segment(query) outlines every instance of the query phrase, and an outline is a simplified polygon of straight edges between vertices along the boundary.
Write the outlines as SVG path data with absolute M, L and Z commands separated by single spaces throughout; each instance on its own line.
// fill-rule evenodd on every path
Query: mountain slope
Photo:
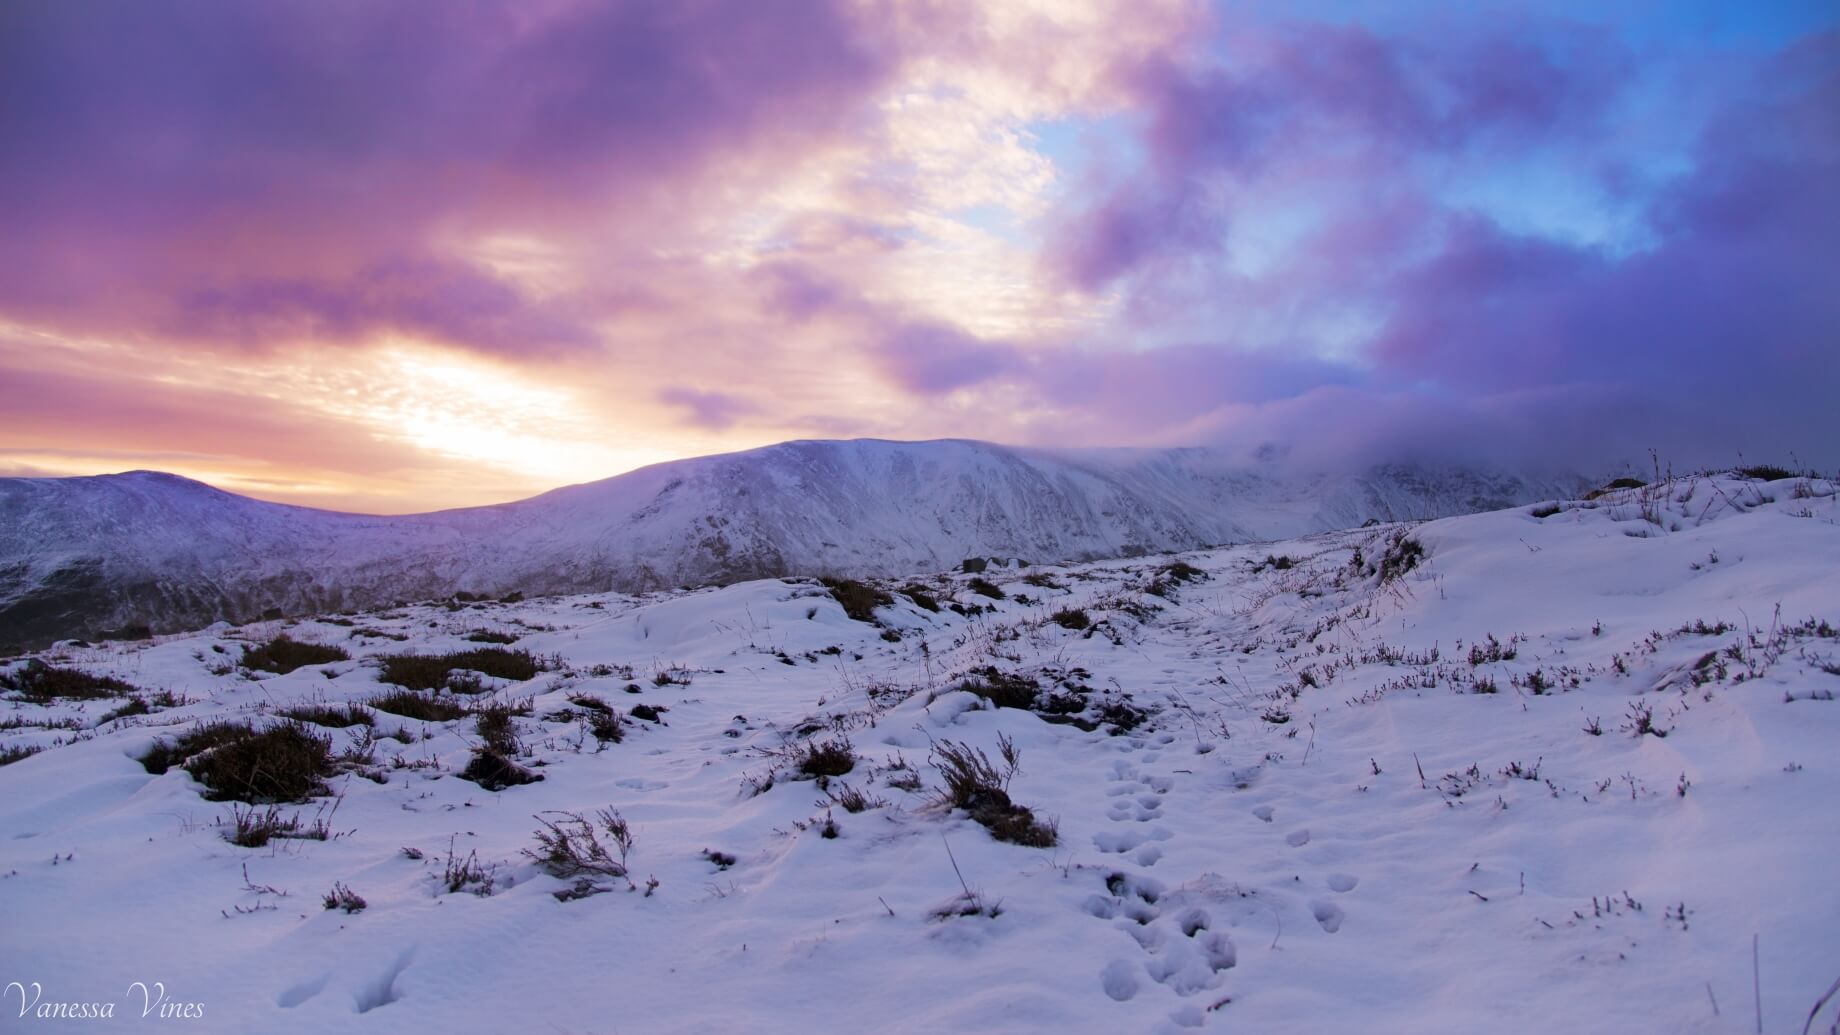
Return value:
M 645 590 L 791 574 L 869 575 L 946 568 L 972 556 L 1018 557 L 1038 562 L 1073 561 L 1283 537 L 1383 520 L 1440 516 L 1502 507 L 1575 490 L 1577 482 L 1392 465 L 1356 475 L 1296 477 L 1231 466 L 1207 450 L 1045 452 L 956 440 L 910 443 L 860 440 L 791 442 L 750 451 L 674 462 L 504 505 L 395 517 L 351 515 L 260 502 L 169 475 L 147 472 L 89 478 L 0 480 L 0 643 L 28 644 L 137 625 L 169 630 L 261 615 L 372 606 L 468 591 L 491 594 Z

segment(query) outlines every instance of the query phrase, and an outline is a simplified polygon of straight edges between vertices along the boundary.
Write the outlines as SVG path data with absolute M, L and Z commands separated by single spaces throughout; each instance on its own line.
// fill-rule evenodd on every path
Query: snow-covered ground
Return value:
M 39 702 L 8 692 L 0 748 L 45 748 L 0 770 L 0 1031 L 109 1031 L 169 1012 L 165 1030 L 296 1032 L 1010 1031 L 1753 1032 L 1796 1032 L 1840 967 L 1840 510 L 1831 481 L 1692 478 L 1572 502 L 1187 555 L 1102 563 L 984 571 L 1004 599 L 981 594 L 965 572 L 880 582 L 894 601 L 857 622 L 816 582 L 770 580 L 686 593 L 424 606 L 44 652 L 37 658 L 185 700 L 102 723 L 127 697 Z M 288 706 L 364 702 L 382 693 L 378 655 L 482 649 L 476 630 L 506 633 L 550 669 L 452 700 L 516 702 L 517 763 L 544 779 L 494 792 L 459 777 L 481 740 L 473 718 L 424 723 L 377 710 L 374 727 L 313 728 L 354 757 L 318 797 L 279 810 L 332 836 L 239 847 L 225 839 L 234 812 L 180 767 L 152 776 L 137 759 L 204 720 L 236 717 L 266 727 Z M 938 805 L 940 752 L 969 744 L 1004 769 L 1001 743 L 1017 752 L 1009 796 L 1058 828 L 1051 848 L 1000 843 L 962 811 Z M 529 855 L 542 824 L 596 819 L 613 809 L 632 834 L 626 877 L 556 876 Z M 243 649 L 282 633 L 352 654 L 275 676 L 238 667 Z M 854 768 L 824 781 L 798 778 L 801 751 L 848 738 Z M 658 722 L 626 717 L 618 743 L 593 736 L 584 700 L 659 709 Z M 1024 686 L 1037 681 L 1036 708 L 995 707 L 962 685 Z M 490 878 L 451 892 L 444 875 L 469 861 Z M 363 898 L 361 912 L 324 908 L 335 883 Z M 913 583 L 945 605 L 935 613 L 898 590 Z M 30 685 L 32 661 L 16 658 L 0 670 Z M 113 1019 L 50 1020 L 44 1007 Z

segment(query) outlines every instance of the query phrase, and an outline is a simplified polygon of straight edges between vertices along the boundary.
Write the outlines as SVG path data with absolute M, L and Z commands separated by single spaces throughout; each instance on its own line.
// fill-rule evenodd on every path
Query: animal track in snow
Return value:
M 357 1012 L 362 1014 L 398 1001 L 403 997 L 397 982 L 408 967 L 415 951 L 411 948 L 402 952 L 391 965 L 374 979 L 357 990 L 354 995 L 354 1001 Z
M 1286 835 L 1286 843 L 1293 847 L 1300 847 L 1309 843 L 1311 838 L 1310 831 L 1306 828 L 1293 831 Z
M 1121 761 L 1115 761 L 1108 779 L 1112 784 L 1105 792 L 1108 797 L 1116 799 L 1107 810 L 1107 817 L 1115 822 L 1133 821 L 1148 822 L 1159 817 L 1162 807 L 1161 797 L 1174 785 L 1170 778 L 1157 776 L 1143 777 L 1137 768 Z
M 1326 933 L 1334 934 L 1339 930 L 1345 918 L 1345 913 L 1339 906 L 1326 900 L 1319 899 L 1311 901 L 1310 906 L 1312 915 Z
M 1150 842 L 1169 840 L 1172 835 L 1166 828 L 1154 827 L 1145 832 L 1127 831 L 1118 833 L 1108 832 L 1100 832 L 1093 835 L 1092 839 L 1096 848 L 1102 852 L 1111 853 L 1126 853 Z
M 1219 985 L 1221 972 L 1235 965 L 1237 952 L 1226 934 L 1210 930 L 1212 918 L 1200 907 L 1184 910 L 1173 925 L 1166 921 L 1158 904 L 1165 895 L 1164 884 L 1146 876 L 1118 871 L 1106 877 L 1107 896 L 1091 895 L 1083 904 L 1084 911 L 1097 918 L 1110 920 L 1146 954 L 1141 973 L 1180 996 L 1190 996 Z M 1112 821 L 1146 823 L 1161 816 L 1165 797 L 1175 783 L 1170 776 L 1147 776 L 1131 764 L 1118 759 L 1109 774 L 1107 815 Z M 1171 839 L 1169 830 L 1155 826 L 1145 835 L 1134 831 L 1094 833 L 1092 841 L 1101 852 L 1126 855 L 1136 865 L 1147 868 L 1159 862 L 1165 853 L 1153 842 Z M 1138 969 L 1125 961 L 1112 961 L 1101 973 L 1102 990 L 1112 999 L 1124 1002 L 1141 992 Z M 1139 760 L 1150 760 L 1153 750 L 1139 754 Z M 1199 1011 L 1191 1011 L 1195 1023 L 1201 1020 Z
M 1165 885 L 1153 878 L 1113 871 L 1106 879 L 1107 890 L 1113 895 L 1120 898 L 1128 896 L 1135 897 L 1150 905 L 1156 904 L 1165 892 Z
M 1342 873 L 1330 873 L 1326 879 L 1327 885 L 1334 891 L 1338 893 L 1345 893 L 1353 890 L 1359 884 L 1359 878 L 1353 875 Z
M 1095 917 L 1114 920 L 1147 956 L 1141 969 L 1150 979 L 1185 997 L 1219 986 L 1221 973 L 1237 964 L 1236 948 L 1225 933 L 1211 930 L 1212 916 L 1200 906 L 1187 908 L 1175 915 L 1173 924 L 1164 919 L 1159 903 L 1167 897 L 1163 884 L 1151 878 L 1119 871 L 1106 878 L 1107 896 L 1093 895 L 1084 902 L 1084 910 Z M 1123 1001 L 1140 992 L 1136 969 L 1124 961 L 1112 961 L 1101 974 L 1102 989 L 1113 999 Z
M 1103 989 L 1108 996 L 1117 1001 L 1126 1001 L 1134 997 L 1140 988 L 1136 976 L 1136 969 L 1130 962 L 1123 960 L 1114 960 L 1102 970 L 1101 979 Z
M 316 978 L 298 983 L 283 991 L 277 999 L 277 1005 L 285 1010 L 296 1007 L 318 995 L 327 985 L 330 975 L 323 974 Z
M 1183 934 L 1190 937 L 1208 929 L 1211 925 L 1212 919 L 1209 913 L 1204 909 L 1197 907 L 1184 911 L 1178 918 L 1178 924 Z

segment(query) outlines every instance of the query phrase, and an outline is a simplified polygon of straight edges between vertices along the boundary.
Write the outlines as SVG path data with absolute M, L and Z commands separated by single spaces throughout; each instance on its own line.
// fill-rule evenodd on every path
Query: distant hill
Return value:
M 365 607 L 467 592 L 493 595 L 673 588 L 791 574 L 882 575 L 949 568 L 972 556 L 1067 562 L 1288 537 L 1379 520 L 1430 518 L 1495 509 L 1575 492 L 1583 482 L 1459 468 L 1386 465 L 1350 475 L 1301 475 L 1269 466 L 1236 466 L 1206 449 L 1041 451 L 964 440 L 908 441 L 792 441 L 749 451 L 672 462 L 502 505 L 391 517 L 346 514 L 261 502 L 157 471 L 62 479 L 0 479 L 0 645 L 25 646 L 137 626 L 168 631 L 260 616 Z

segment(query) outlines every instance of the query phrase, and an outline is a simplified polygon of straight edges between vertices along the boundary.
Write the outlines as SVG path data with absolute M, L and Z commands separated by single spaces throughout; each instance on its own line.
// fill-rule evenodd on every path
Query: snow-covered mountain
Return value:
M 963 440 L 918 442 L 794 441 L 751 451 L 672 462 L 502 505 L 393 517 L 336 513 L 256 501 L 171 475 L 147 472 L 85 478 L 0 480 L 0 644 L 28 644 L 138 625 L 167 630 L 256 617 L 275 609 L 288 614 L 361 607 L 468 592 L 488 594 L 651 590 L 789 574 L 877 575 L 944 569 L 976 555 L 1065 562 L 1273 539 L 1382 520 L 1449 516 L 1572 494 L 1578 482 L 1446 468 L 1387 465 L 1356 474 L 1300 476 L 1274 468 L 1235 466 L 1208 449 L 1039 452 Z

